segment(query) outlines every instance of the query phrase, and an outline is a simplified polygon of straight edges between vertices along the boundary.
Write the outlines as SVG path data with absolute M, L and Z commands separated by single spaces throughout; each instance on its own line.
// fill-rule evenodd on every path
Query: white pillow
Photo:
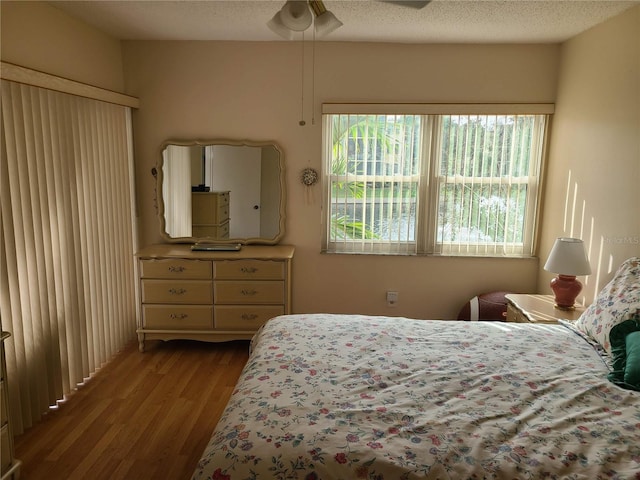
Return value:
M 632 257 L 623 262 L 610 282 L 601 290 L 593 304 L 591 304 L 574 324 L 576 328 L 600 344 L 608 354 L 612 354 L 611 340 L 610 335 L 612 328 L 634 317 L 640 313 L 640 257 Z

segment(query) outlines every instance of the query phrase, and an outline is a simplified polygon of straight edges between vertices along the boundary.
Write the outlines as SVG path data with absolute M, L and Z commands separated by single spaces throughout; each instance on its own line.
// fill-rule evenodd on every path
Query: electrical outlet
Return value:
M 394 307 L 397 305 L 398 299 L 398 292 L 392 291 L 387 291 L 386 294 L 387 306 L 390 307 Z

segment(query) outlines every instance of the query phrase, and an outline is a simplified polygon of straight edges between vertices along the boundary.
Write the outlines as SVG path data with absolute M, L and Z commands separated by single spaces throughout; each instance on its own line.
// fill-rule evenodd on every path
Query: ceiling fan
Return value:
M 286 39 L 292 40 L 295 32 L 303 32 L 313 24 L 316 35 L 320 37 L 327 35 L 342 26 L 343 24 L 332 12 L 326 9 L 322 0 L 287 0 L 285 4 L 273 17 L 267 24 L 269 28 L 277 34 Z M 420 9 L 424 7 L 433 0 L 379 0 L 379 1 L 405 7 Z
M 389 3 L 394 4 L 399 6 L 408 7 L 416 9 L 421 9 L 423 8 L 433 0 L 378 0 L 385 3 Z

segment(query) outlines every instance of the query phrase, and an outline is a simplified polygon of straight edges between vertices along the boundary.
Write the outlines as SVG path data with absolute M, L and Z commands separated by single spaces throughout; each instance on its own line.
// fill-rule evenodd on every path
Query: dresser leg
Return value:
M 145 349 L 144 340 L 144 333 L 138 333 L 139 352 L 142 353 L 144 353 Z

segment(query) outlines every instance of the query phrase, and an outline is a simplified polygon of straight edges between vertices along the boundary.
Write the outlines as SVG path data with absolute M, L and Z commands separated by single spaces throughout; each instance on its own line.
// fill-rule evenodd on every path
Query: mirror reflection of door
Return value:
M 260 237 L 260 222 L 261 162 L 261 149 L 247 146 L 242 147 L 225 145 L 212 145 L 205 148 L 205 184 L 210 185 L 212 191 L 229 191 L 230 219 L 230 226 L 229 237 L 234 238 L 251 238 Z

